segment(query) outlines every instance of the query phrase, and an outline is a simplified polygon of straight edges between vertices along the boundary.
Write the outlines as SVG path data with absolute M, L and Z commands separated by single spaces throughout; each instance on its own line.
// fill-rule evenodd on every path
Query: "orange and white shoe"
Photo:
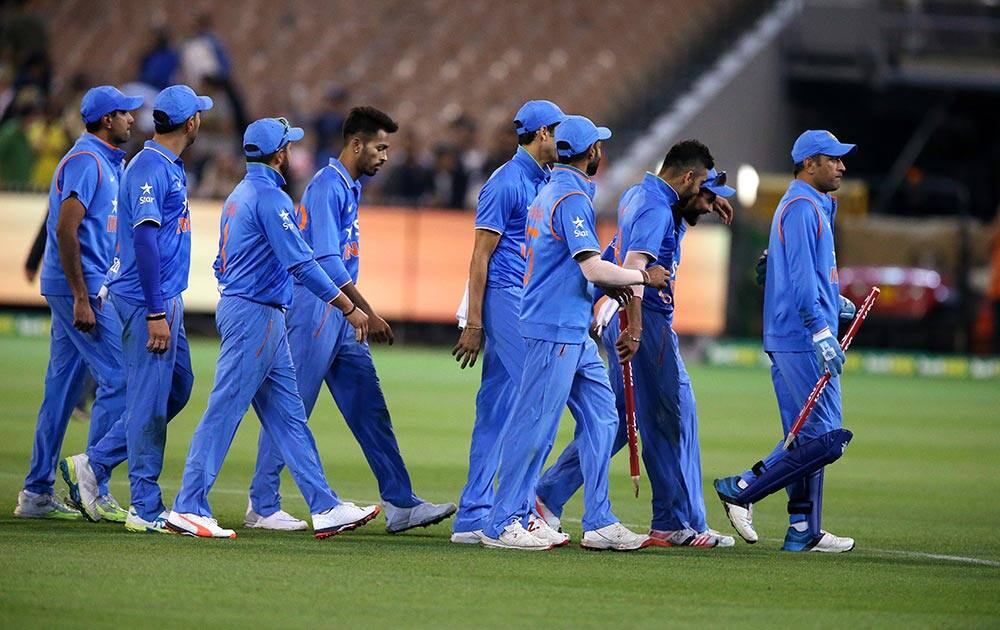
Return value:
M 535 510 L 539 516 L 543 519 L 549 527 L 558 532 L 562 532 L 561 525 L 561 520 L 542 502 L 541 498 L 536 496 L 535 503 Z
M 533 514 L 529 514 L 529 523 L 526 530 L 540 540 L 551 543 L 555 547 L 562 547 L 570 544 L 570 536 L 565 533 L 557 531 L 549 526 L 546 521 L 542 518 Z
M 693 529 L 687 528 L 682 530 L 664 531 L 651 529 L 649 533 L 651 546 L 668 547 L 682 546 L 703 548 L 732 547 L 735 543 L 733 537 L 724 535 L 714 530 L 709 529 L 703 532 L 697 532 Z
M 382 511 L 378 505 L 360 507 L 350 502 L 344 502 L 326 511 L 312 515 L 314 534 L 315 539 L 324 539 L 338 534 L 356 529 L 366 524 L 377 516 Z
M 191 513 L 182 514 L 171 510 L 167 518 L 166 527 L 176 533 L 195 537 L 236 539 L 237 535 L 234 530 L 222 528 L 218 524 L 216 519 Z

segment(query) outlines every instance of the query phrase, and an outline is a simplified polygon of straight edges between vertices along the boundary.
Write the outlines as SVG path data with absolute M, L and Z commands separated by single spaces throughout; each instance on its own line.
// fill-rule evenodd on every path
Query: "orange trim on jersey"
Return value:
M 89 132 L 85 132 L 89 135 L 106 146 L 112 149 L 118 151 L 122 149 L 104 140 L 95 134 Z
M 324 314 L 313 336 L 318 338 L 324 326 L 327 319 L 331 312 L 334 307 L 333 305 L 328 303 Z
M 227 266 L 227 257 L 226 246 L 228 242 L 228 238 L 229 226 L 227 221 L 223 228 L 222 243 L 220 249 L 220 254 L 221 262 L 220 273 L 224 274 Z
M 586 196 L 583 192 L 575 191 L 566 194 L 559 198 L 554 202 L 550 211 L 550 230 L 553 236 L 558 240 L 564 240 L 556 231 L 552 220 L 553 220 L 554 213 L 559 204 L 567 198 L 575 195 Z
M 300 214 L 299 227 L 300 230 L 305 230 L 306 226 L 308 222 L 308 212 L 304 204 L 299 203 L 298 208 Z
M 97 184 L 99 187 L 102 180 L 102 170 L 99 158 L 95 153 L 88 151 L 79 151 L 65 157 L 57 170 L 55 177 L 57 192 L 62 193 L 62 188 L 59 182 L 63 169 L 71 158 L 81 155 L 88 155 L 92 157 L 97 164 L 98 170 L 98 182 Z
M 807 196 L 799 196 L 790 200 L 783 205 L 779 211 L 778 226 L 779 238 L 782 244 L 785 242 L 783 232 L 782 224 L 783 214 L 790 204 L 799 200 L 805 200 L 811 204 L 817 214 L 819 224 L 817 231 L 817 240 L 820 238 L 823 227 L 823 218 L 819 209 L 815 202 Z

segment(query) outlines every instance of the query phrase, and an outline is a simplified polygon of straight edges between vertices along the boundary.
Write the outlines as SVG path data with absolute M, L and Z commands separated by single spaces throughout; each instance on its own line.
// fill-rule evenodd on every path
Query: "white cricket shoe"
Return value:
M 540 498 L 536 497 L 535 504 L 535 509 L 539 516 L 541 516 L 550 527 L 558 532 L 561 532 L 561 519 L 548 509 L 546 505 L 542 502 Z
M 819 541 L 808 551 L 830 553 L 842 553 L 851 551 L 855 546 L 855 542 L 853 538 L 836 536 L 821 529 L 822 536 Z
M 167 528 L 167 523 L 168 513 L 164 511 L 153 521 L 148 521 L 139 516 L 134 509 L 130 507 L 127 514 L 124 524 L 125 529 L 130 532 L 139 533 L 160 533 L 171 534 L 175 532 Z
M 283 510 L 280 510 L 266 517 L 260 515 L 252 510 L 252 503 L 248 501 L 248 505 L 245 517 L 244 527 L 251 528 L 286 531 L 299 531 L 308 529 L 308 524 L 305 520 L 298 519 Z
M 176 533 L 189 536 L 207 538 L 221 538 L 234 539 L 238 536 L 234 530 L 222 528 L 218 524 L 216 519 L 191 513 L 180 514 L 172 510 L 167 517 L 166 527 Z
M 758 540 L 758 535 L 753 526 L 753 515 L 752 504 L 745 504 L 731 503 L 723 499 L 722 501 L 726 514 L 737 533 L 749 544 L 755 544 Z
M 364 525 L 376 517 L 381 511 L 380 507 L 376 505 L 372 506 L 360 507 L 350 502 L 344 502 L 321 513 L 312 514 L 312 521 L 315 539 L 323 539 L 356 529 Z
M 540 540 L 548 542 L 555 547 L 567 546 L 570 542 L 570 536 L 565 533 L 557 531 L 548 525 L 548 523 L 542 518 L 530 513 L 527 531 Z
M 13 513 L 15 517 L 60 520 L 79 520 L 83 518 L 80 512 L 67 506 L 50 493 L 44 494 L 35 493 L 27 490 L 21 490 L 18 495 L 18 501 Z
M 452 515 L 457 511 L 457 507 L 454 503 L 436 504 L 429 502 L 423 502 L 409 508 L 401 508 L 386 502 L 382 504 L 385 513 L 386 523 L 386 532 L 391 533 L 399 533 L 419 527 L 426 527 L 439 523 Z
M 640 549 L 650 544 L 650 536 L 638 534 L 623 526 L 619 521 L 612 524 L 598 529 L 585 532 L 581 541 L 581 547 L 590 550 L 603 550 L 628 551 Z
M 484 531 L 480 529 L 478 530 L 463 532 L 453 532 L 450 539 L 451 543 L 472 545 L 481 543 L 484 538 Z
M 69 489 L 70 498 L 90 521 L 96 522 L 101 520 L 102 516 L 98 508 L 99 491 L 95 473 L 90 465 L 88 456 L 84 454 L 79 454 L 62 459 L 59 465 L 62 476 Z
M 486 547 L 508 549 L 513 549 L 529 551 L 543 551 L 552 549 L 553 545 L 549 542 L 539 539 L 525 529 L 518 520 L 508 525 L 504 529 L 496 539 L 491 538 L 484 533 L 481 544 Z
M 713 537 L 717 540 L 717 544 L 715 546 L 722 548 L 735 547 L 735 538 L 728 535 L 722 534 L 716 530 L 710 528 L 698 534 L 701 536 L 709 536 Z

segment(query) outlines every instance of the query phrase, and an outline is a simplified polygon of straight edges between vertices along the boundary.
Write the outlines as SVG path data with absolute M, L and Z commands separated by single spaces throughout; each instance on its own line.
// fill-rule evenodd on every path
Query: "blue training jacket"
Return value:
M 832 227 L 836 211 L 836 199 L 830 195 L 821 193 L 803 180 L 794 180 L 779 203 L 772 220 L 768 251 L 764 308 L 764 350 L 770 352 L 804 352 L 813 350 L 812 335 L 828 327 L 836 336 L 839 310 L 839 280 Z

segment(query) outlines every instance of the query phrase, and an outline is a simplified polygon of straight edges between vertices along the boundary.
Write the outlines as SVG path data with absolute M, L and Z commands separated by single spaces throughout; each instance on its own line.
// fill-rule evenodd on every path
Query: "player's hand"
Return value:
M 734 210 L 726 198 L 717 195 L 712 207 L 711 212 L 715 213 L 726 226 L 731 225 L 734 217 Z
M 390 326 L 383 318 L 374 313 L 369 317 L 368 326 L 368 333 L 371 340 L 377 343 L 386 343 L 391 346 L 394 342 L 394 336 Z
M 764 287 L 766 282 L 767 266 L 768 250 L 765 248 L 755 265 L 755 279 L 757 286 Z
M 367 339 L 369 332 L 369 317 L 360 309 L 354 308 L 350 315 L 345 316 L 347 320 L 355 329 L 355 338 L 358 343 L 362 343 Z
M 839 296 L 840 301 L 839 312 L 838 316 L 840 321 L 844 322 L 848 322 L 854 319 L 857 309 L 855 304 L 849 299 L 842 295 Z
M 149 352 L 156 354 L 163 354 L 169 349 L 171 337 L 170 328 L 165 318 L 147 322 L 148 337 L 146 347 Z
M 614 300 L 619 304 L 621 308 L 626 308 L 634 295 L 631 287 L 616 287 L 612 288 L 605 288 L 604 291 L 609 298 Z
M 96 326 L 96 318 L 92 308 L 88 297 L 81 299 L 74 299 L 73 312 L 74 321 L 73 324 L 76 329 L 85 332 L 89 332 Z
M 843 365 L 846 359 L 845 355 L 836 339 L 832 334 L 829 329 L 825 329 L 814 341 L 814 348 L 817 362 L 821 372 L 828 372 L 832 375 L 840 375 L 843 370 Z
M 662 265 L 655 265 L 645 270 L 648 275 L 648 281 L 644 282 L 645 285 L 661 290 L 666 288 L 669 280 L 670 274 Z
M 633 334 L 627 329 L 621 332 L 616 342 L 615 347 L 618 355 L 619 361 L 623 365 L 627 363 L 634 357 L 638 350 L 640 345 L 639 341 L 634 341 L 642 338 Z
M 463 330 L 458 342 L 451 352 L 455 358 L 456 362 L 460 362 L 460 368 L 464 368 L 474 366 L 482 347 L 483 331 L 481 327 L 470 327 L 467 325 Z

